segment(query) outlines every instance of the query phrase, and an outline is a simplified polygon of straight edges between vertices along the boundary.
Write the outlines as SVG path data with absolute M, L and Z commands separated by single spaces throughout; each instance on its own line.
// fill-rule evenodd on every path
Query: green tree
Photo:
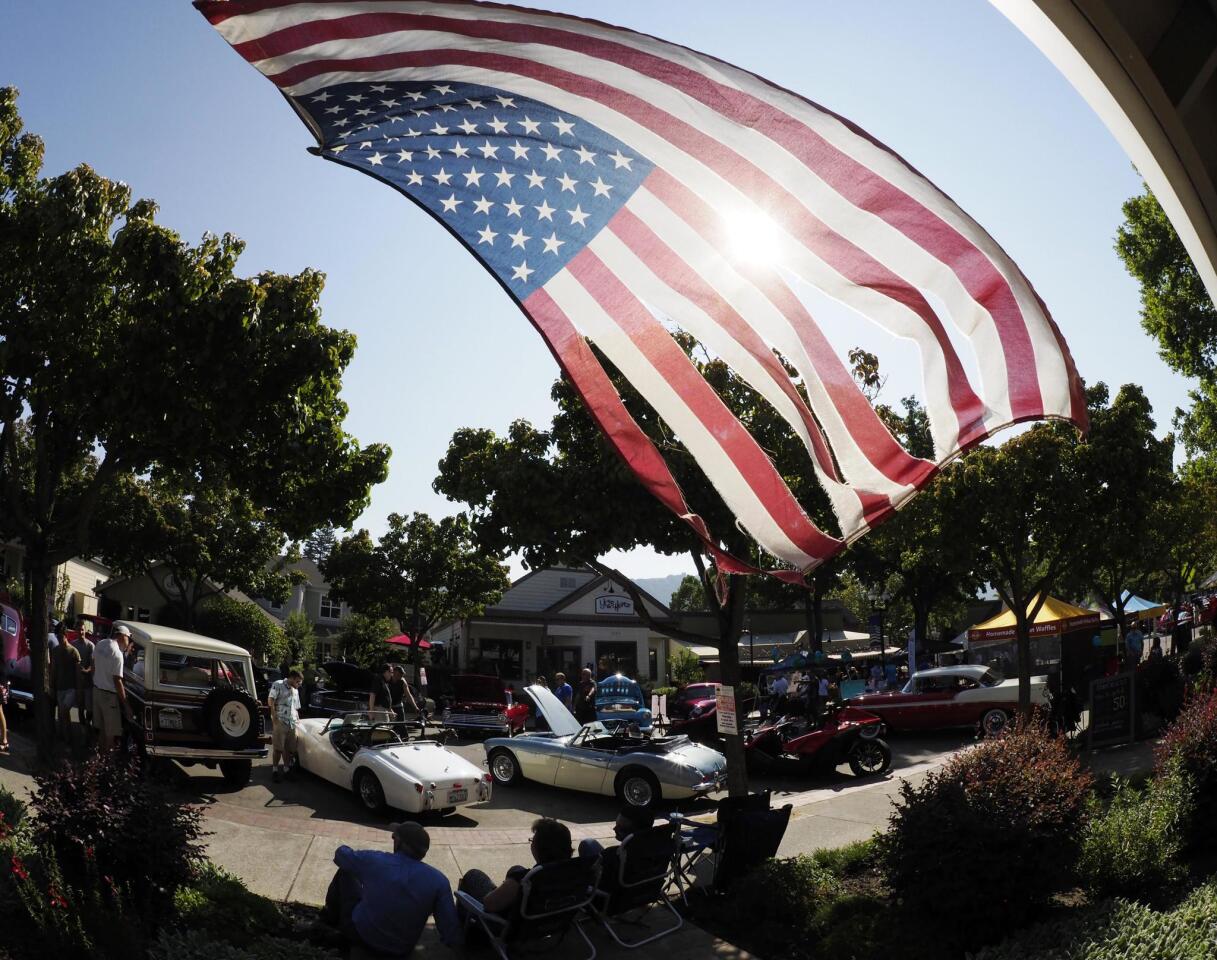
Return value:
M 303 555 L 314 562 L 319 568 L 323 567 L 325 562 L 337 541 L 337 537 L 334 526 L 329 523 L 315 530 L 306 540 L 302 549 Z
M 699 578 L 691 575 L 685 575 L 674 593 L 668 606 L 674 612 L 709 612 L 703 585 Z
M 281 555 L 288 541 L 267 510 L 256 506 L 249 496 L 221 482 L 189 480 L 190 492 L 184 492 L 176 479 L 118 477 L 94 520 L 92 536 L 98 555 L 117 572 L 129 576 L 147 576 L 172 613 L 174 623 L 193 630 L 201 603 L 206 597 L 232 590 L 282 603 L 300 575 L 286 572 Z
M 374 669 L 385 660 L 386 652 L 385 641 L 396 633 L 391 621 L 385 617 L 372 617 L 362 613 L 353 613 L 343 623 L 337 638 L 338 648 L 342 657 L 349 661 L 369 669 Z
M 324 278 L 311 269 L 293 277 L 267 273 L 247 280 L 234 274 L 242 243 L 232 236 L 207 236 L 192 246 L 155 221 L 156 206 L 83 165 L 53 178 L 40 179 L 42 141 L 22 133 L 14 89 L 0 91 L 0 460 L 0 523 L 23 544 L 30 575 L 31 656 L 39 748 L 49 755 L 52 735 L 45 638 L 49 579 L 56 564 L 90 551 L 98 508 L 124 479 L 204 477 L 240 492 L 293 540 L 316 528 L 316 503 L 345 503 L 357 512 L 385 471 L 388 451 L 381 446 L 362 448 L 341 429 L 347 409 L 339 398 L 342 374 L 354 354 L 354 336 L 322 325 L 318 303 Z M 82 383 L 102 384 L 102 390 L 81 390 Z
M 296 611 L 289 614 L 284 623 L 283 630 L 286 652 L 286 662 L 291 665 L 295 665 L 316 661 L 316 637 L 312 622 L 303 611 Z
M 704 671 L 699 657 L 691 650 L 683 646 L 678 646 L 669 654 L 668 663 L 668 673 L 673 684 L 679 687 L 692 683 L 697 683 L 704 679 Z
M 1085 515 L 1097 519 L 1098 530 L 1090 542 L 1086 563 L 1080 566 L 1082 583 L 1115 613 L 1123 636 L 1126 593 L 1145 593 L 1152 577 L 1162 568 L 1164 542 L 1159 535 L 1157 516 L 1161 499 L 1169 494 L 1173 482 L 1173 436 L 1159 441 L 1154 435 L 1155 424 L 1150 403 L 1139 385 L 1125 384 L 1110 403 L 1107 385 L 1100 383 L 1086 390 L 1091 425 L 1087 441 L 1078 448 L 1083 490 L 1086 498 Z
M 497 555 L 476 544 L 467 518 L 462 513 L 436 521 L 423 512 L 407 516 L 390 514 L 386 533 L 377 542 L 363 529 L 336 544 L 323 567 L 333 595 L 369 615 L 395 619 L 411 637 L 421 638 L 437 624 L 479 614 L 486 605 L 496 602 L 509 585 L 507 570 Z M 411 662 L 417 667 L 422 649 L 416 642 L 411 648 Z
M 287 650 L 286 640 L 283 632 L 260 607 L 252 603 L 239 601 L 221 594 L 206 598 L 201 606 L 198 619 L 198 630 L 204 635 L 229 642 L 248 650 L 257 663 L 279 665 Z
M 1152 191 L 1147 188 L 1145 193 L 1129 199 L 1123 206 L 1125 220 L 1118 229 L 1115 246 L 1128 271 L 1140 283 L 1143 328 L 1158 341 L 1160 356 L 1176 371 L 1199 380 L 1198 388 L 1189 393 L 1193 409 L 1175 413 L 1181 441 L 1190 456 L 1217 454 L 1217 309 L 1205 288 L 1203 281 Z
M 955 479 L 960 483 L 958 509 L 975 523 L 976 577 L 990 583 L 1016 618 L 1020 714 L 1029 715 L 1031 663 L 1029 630 L 1045 599 L 1067 573 L 1085 560 L 1090 535 L 1082 473 L 1076 453 L 1078 443 L 1070 430 L 1051 424 L 1038 424 L 999 447 L 978 446 L 960 461 Z

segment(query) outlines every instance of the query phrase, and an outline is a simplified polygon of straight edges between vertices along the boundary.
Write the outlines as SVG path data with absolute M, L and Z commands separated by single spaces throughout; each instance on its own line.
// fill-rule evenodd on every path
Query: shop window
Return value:
M 625 642 L 603 641 L 595 644 L 596 663 L 596 676 L 598 680 L 619 673 L 634 680 L 637 670 L 637 647 L 635 643 Z
M 506 680 L 523 680 L 523 640 L 481 639 L 481 669 L 492 675 L 498 676 Z

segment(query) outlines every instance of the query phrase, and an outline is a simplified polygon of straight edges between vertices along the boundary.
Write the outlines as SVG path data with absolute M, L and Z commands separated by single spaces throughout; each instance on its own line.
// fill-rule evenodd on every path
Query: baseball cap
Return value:
M 397 839 L 420 860 L 424 858 L 429 849 L 430 839 L 426 830 L 418 823 L 411 821 L 390 823 L 390 834 Z
M 115 628 L 115 636 L 120 635 L 131 636 L 131 631 L 126 625 L 120 624 Z

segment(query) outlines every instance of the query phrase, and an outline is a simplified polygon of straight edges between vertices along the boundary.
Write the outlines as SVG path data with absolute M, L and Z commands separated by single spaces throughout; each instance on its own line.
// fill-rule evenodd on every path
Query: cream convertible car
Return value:
M 485 741 L 488 765 L 495 782 L 509 786 L 526 779 L 554 786 L 618 797 L 621 802 L 638 807 L 648 807 L 660 801 L 693 797 L 721 790 L 726 781 L 726 763 L 723 754 L 683 737 L 644 738 L 623 733 L 624 723 L 613 730 L 599 721 L 581 726 L 549 690 L 538 685 L 525 688 L 550 728 L 548 732 L 529 733 L 509 738 L 496 738 Z
M 408 730 L 417 727 L 392 721 L 385 712 L 361 713 L 300 720 L 297 729 L 297 751 L 301 768 L 346 789 L 352 790 L 369 811 L 378 812 L 388 807 L 412 813 L 434 811 L 447 815 L 458 806 L 490 800 L 492 785 L 490 777 L 477 766 L 432 739 L 407 742 Z

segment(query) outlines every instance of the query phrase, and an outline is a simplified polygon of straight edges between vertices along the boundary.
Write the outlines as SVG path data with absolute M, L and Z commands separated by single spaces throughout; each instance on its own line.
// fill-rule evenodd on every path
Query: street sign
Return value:
M 716 696 L 717 730 L 719 734 L 737 735 L 739 731 L 734 692 L 734 688 L 730 686 L 719 686 Z
M 1092 681 L 1090 685 L 1089 745 L 1090 749 L 1129 742 L 1135 739 L 1135 682 L 1133 672 L 1125 672 Z

